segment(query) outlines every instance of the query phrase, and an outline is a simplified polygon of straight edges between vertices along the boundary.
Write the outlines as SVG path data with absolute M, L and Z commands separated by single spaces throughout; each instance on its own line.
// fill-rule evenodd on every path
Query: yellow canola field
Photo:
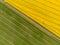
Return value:
M 24 14 L 32 19 L 46 28 L 57 36 L 60 37 L 60 1 L 58 0 L 6 0 L 4 1 L 8 3 L 17 9 L 18 10 L 24 13 Z

